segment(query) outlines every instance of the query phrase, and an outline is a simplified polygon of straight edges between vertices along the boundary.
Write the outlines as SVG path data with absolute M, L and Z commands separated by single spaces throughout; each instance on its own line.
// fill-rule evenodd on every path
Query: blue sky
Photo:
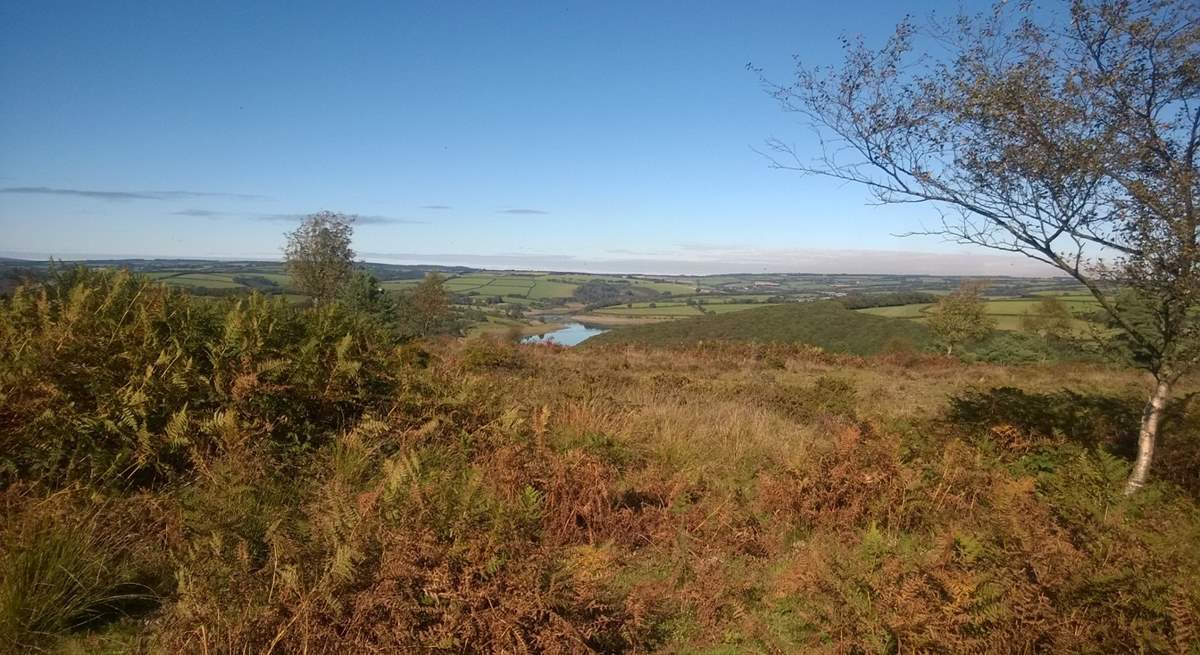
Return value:
M 869 206 L 863 189 L 770 169 L 753 148 L 775 135 L 804 147 L 812 137 L 794 118 L 781 113 L 745 66 L 750 61 L 780 80 L 791 74 L 793 54 L 813 63 L 833 63 L 840 57 L 838 34 L 860 34 L 878 44 L 904 14 L 957 11 L 958 3 L 657 2 L 431 3 L 64 2 L 0 1 L 0 254 L 27 256 L 117 255 L 275 258 L 294 216 L 326 208 L 361 215 L 354 246 L 365 259 L 510 267 L 693 273 L 731 271 L 1030 273 L 1030 264 L 928 239 L 892 237 L 932 218 L 928 209 Z

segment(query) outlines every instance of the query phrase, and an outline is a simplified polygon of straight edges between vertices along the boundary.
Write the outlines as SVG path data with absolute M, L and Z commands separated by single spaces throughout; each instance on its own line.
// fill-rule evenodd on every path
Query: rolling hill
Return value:
M 820 347 L 828 351 L 864 355 L 875 354 L 902 342 L 912 349 L 926 349 L 932 345 L 933 338 L 928 328 L 918 323 L 857 312 L 835 301 L 822 301 L 805 303 L 789 303 L 753 309 L 731 314 L 718 314 L 670 322 L 631 327 L 611 331 L 588 340 L 589 345 L 633 344 L 658 346 L 709 340 L 797 343 L 804 343 Z

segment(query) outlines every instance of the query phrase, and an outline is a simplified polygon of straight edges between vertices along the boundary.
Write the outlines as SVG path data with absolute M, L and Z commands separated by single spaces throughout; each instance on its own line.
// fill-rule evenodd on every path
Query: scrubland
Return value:
M 1133 498 L 1120 495 L 1145 387 L 1138 375 L 1099 364 L 999 366 L 910 353 L 853 357 L 804 346 L 707 341 L 700 345 L 523 346 L 487 339 L 396 343 L 364 317 L 255 298 L 202 302 L 127 273 L 76 271 L 41 289 L 21 290 L 0 311 L 0 646 L 14 652 L 344 653 L 423 652 L 607 653 L 1200 652 L 1200 414 L 1181 401 L 1172 406 L 1152 484 Z

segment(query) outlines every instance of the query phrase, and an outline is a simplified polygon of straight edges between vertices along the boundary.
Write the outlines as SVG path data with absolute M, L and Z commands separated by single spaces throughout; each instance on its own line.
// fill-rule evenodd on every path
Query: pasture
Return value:
M 696 307 L 680 303 L 657 303 L 653 308 L 647 303 L 634 303 L 631 308 L 625 305 L 601 308 L 593 312 L 602 315 L 640 317 L 670 317 L 697 316 L 702 315 Z
M 1025 315 L 1037 312 L 1039 300 L 1033 298 L 1023 297 L 1021 298 L 1003 298 L 986 300 L 985 312 L 994 319 L 996 329 L 1007 331 L 1023 331 L 1022 319 Z M 1034 295 L 1053 295 L 1066 305 L 1067 309 L 1077 318 L 1073 320 L 1073 327 L 1077 333 L 1082 334 L 1089 330 L 1091 323 L 1080 317 L 1098 308 L 1096 301 L 1089 295 L 1084 295 L 1076 292 L 1047 291 L 1034 293 Z M 924 323 L 932 305 L 928 303 L 921 303 L 896 306 L 864 308 L 856 311 L 872 315 L 913 320 Z
M 245 286 L 233 280 L 233 274 L 200 273 L 187 273 L 185 274 L 172 274 L 157 278 L 168 285 L 196 289 L 202 288 L 217 289 L 233 289 Z
M 723 297 L 715 298 L 709 296 L 702 305 L 689 305 L 682 301 L 652 302 L 642 302 L 601 308 L 592 312 L 599 315 L 644 318 L 676 318 L 700 316 L 709 313 L 722 314 L 769 306 L 765 303 L 748 303 L 728 302 L 730 298 Z
M 444 268 L 434 271 L 445 279 L 445 289 L 453 295 L 471 297 L 470 305 L 519 306 L 526 311 L 560 313 L 573 302 L 590 303 L 574 297 L 581 285 L 598 282 L 639 290 L 639 302 L 607 304 L 582 314 L 599 320 L 644 322 L 729 314 L 768 306 L 767 300 L 783 297 L 790 302 L 816 300 L 834 296 L 916 291 L 939 294 L 948 292 L 959 284 L 959 278 L 932 276 L 761 274 L 698 276 L 663 276 L 524 271 L 500 271 Z M 203 294 L 246 293 L 254 290 L 281 294 L 295 301 L 302 300 L 280 262 L 215 262 L 181 261 L 147 266 L 146 275 L 169 285 Z M 1066 304 L 1073 314 L 1081 317 L 1095 308 L 1095 301 L 1075 287 L 1056 279 L 1001 278 L 990 282 L 992 290 L 1006 293 L 987 302 L 987 313 L 993 317 L 1000 331 L 1022 331 L 1022 316 L 1035 308 L 1040 296 L 1053 295 Z M 366 264 L 386 292 L 401 293 L 420 283 L 426 267 Z M 859 309 L 863 314 L 925 322 L 929 303 Z M 1081 318 L 1075 321 L 1076 332 L 1087 332 L 1089 323 Z M 484 331 L 496 331 L 496 324 L 478 326 Z M 530 322 L 515 320 L 528 328 Z

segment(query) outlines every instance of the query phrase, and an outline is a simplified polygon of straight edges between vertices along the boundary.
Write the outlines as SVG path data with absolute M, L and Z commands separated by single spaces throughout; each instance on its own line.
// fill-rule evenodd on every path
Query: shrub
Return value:
M 527 363 L 522 356 L 517 345 L 511 340 L 502 340 L 483 336 L 471 340 L 463 348 L 461 354 L 461 361 L 466 368 L 479 370 L 486 369 L 520 369 Z
M 1105 447 L 1117 453 L 1133 455 L 1141 403 L 1139 399 L 1098 394 L 1084 394 L 1065 390 L 1053 393 L 1032 393 L 1013 387 L 999 387 L 986 390 L 971 389 L 951 398 L 945 417 L 951 424 L 975 432 L 990 431 L 994 437 L 1010 442 L 1015 439 L 1028 444 L 1053 442 L 1056 437 L 1063 437 L 1088 447 Z
M 987 338 L 971 346 L 963 355 L 965 360 L 1007 364 L 1017 364 L 1074 361 L 1101 361 L 1097 353 L 1085 349 L 1081 343 L 1074 341 L 1044 337 L 1037 334 L 1007 331 L 997 331 Z
M 823 375 L 816 378 L 811 386 L 772 385 L 769 404 L 780 409 L 797 420 L 808 422 L 820 418 L 830 418 L 837 417 L 852 418 L 856 415 L 857 393 L 853 383 L 843 378 L 827 375 Z
M 398 373 L 394 349 L 383 335 L 333 308 L 303 310 L 257 295 L 232 301 L 211 301 L 192 298 L 140 275 L 78 268 L 61 273 L 44 286 L 20 288 L 10 301 L 0 306 L 0 484 L 17 478 L 53 481 L 90 480 L 136 485 L 151 483 L 191 466 L 195 458 L 247 439 L 267 439 L 281 452 L 318 443 L 369 408 L 386 401 Z

